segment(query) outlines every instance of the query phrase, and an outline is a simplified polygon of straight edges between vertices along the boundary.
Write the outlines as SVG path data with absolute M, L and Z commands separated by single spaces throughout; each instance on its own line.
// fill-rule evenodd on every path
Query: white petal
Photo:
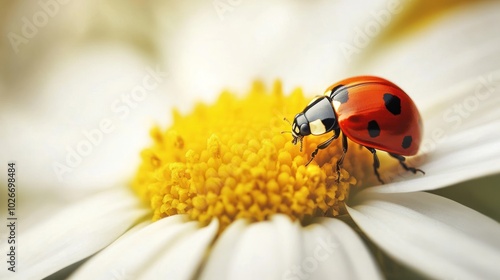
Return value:
M 142 270 L 138 277 L 141 279 L 193 279 L 197 272 L 206 252 L 217 233 L 218 227 L 218 222 L 215 218 L 208 226 L 197 229 L 185 235 L 180 235 L 170 244 L 168 248 L 164 248 L 149 265 Z
M 164 110 L 169 108 L 168 96 L 164 90 L 167 79 L 163 73 L 155 81 L 151 73 L 162 67 L 147 64 L 143 56 L 124 46 L 104 43 L 96 47 L 82 47 L 78 53 L 59 53 L 57 59 L 35 71 L 43 74 L 43 78 L 27 76 L 22 89 L 12 89 L 12 96 L 30 96 L 26 98 L 17 98 L 8 103 L 2 102 L 0 106 L 0 120 L 4 133 L 0 140 L 0 145 L 10 147 L 0 150 L 0 157 L 17 162 L 22 170 L 26 189 L 40 189 L 61 192 L 60 196 L 77 197 L 83 191 L 89 192 L 121 185 L 129 179 L 123 174 L 134 174 L 140 160 L 139 151 L 151 141 L 148 132 L 155 118 L 160 124 L 169 119 Z M 131 94 L 144 90 L 137 99 Z M 145 90 L 144 83 L 149 83 L 150 90 Z M 164 68 L 158 72 L 168 72 Z M 72 190 L 66 192 L 60 190 Z
M 378 49 L 371 49 L 371 55 L 359 56 L 357 67 L 361 67 L 364 72 L 383 76 L 392 79 L 417 100 L 417 105 L 424 105 L 432 102 L 444 95 L 444 91 L 466 80 L 499 70 L 500 60 L 498 54 L 500 50 L 500 38 L 493 26 L 498 26 L 500 22 L 498 15 L 500 3 L 495 1 L 472 1 L 464 5 L 451 5 L 446 9 L 441 10 L 439 15 L 435 12 L 418 14 L 409 12 L 399 14 L 402 18 L 390 22 L 397 24 L 406 17 L 413 17 L 413 22 L 405 22 L 420 25 L 419 28 L 400 28 L 400 33 L 393 32 L 394 36 L 387 41 L 379 42 Z
M 20 279 L 41 279 L 67 266 L 85 258 L 95 253 L 115 240 L 147 213 L 137 198 L 127 189 L 115 189 L 97 194 L 69 207 L 53 216 L 47 218 L 38 225 L 32 227 L 26 231 L 21 230 L 22 220 L 19 221 L 17 249 L 19 258 L 18 271 L 14 276 Z M 3 275 L 6 270 L 1 270 L 0 278 L 6 279 Z M 1 246 L 2 252 L 7 252 L 6 246 Z
M 174 22 L 168 21 L 165 32 L 171 33 L 164 36 L 158 36 L 165 56 L 165 65 L 174 70 L 171 77 L 179 87 L 180 96 L 201 92 L 207 94 L 216 93 L 222 88 L 228 87 L 235 88 L 240 92 L 246 92 L 249 81 L 258 77 L 271 81 L 278 77 L 283 78 L 286 92 L 298 85 L 304 86 L 306 92 L 321 94 L 330 83 L 345 76 L 347 62 L 342 43 L 351 44 L 356 35 L 356 29 L 360 26 L 364 27 L 367 17 L 371 17 L 370 12 L 387 7 L 386 1 L 350 1 L 344 2 L 316 1 L 312 3 L 280 0 L 271 3 L 263 1 L 253 1 L 223 8 L 216 3 L 211 7 L 205 3 L 176 5 L 181 11 L 182 21 Z M 164 23 L 165 11 L 172 10 L 171 5 L 156 11 L 157 20 Z
M 289 271 L 289 276 L 297 277 L 299 279 L 383 279 L 370 252 L 358 235 L 348 226 L 343 222 L 337 219 L 327 218 L 321 218 L 315 223 L 304 228 L 303 233 L 303 246 L 304 250 L 301 259 L 300 265 Z
M 265 222 L 265 225 L 255 225 L 253 229 L 249 228 L 242 236 L 237 246 L 232 254 L 234 258 L 229 269 L 229 275 L 228 279 L 234 279 L 238 278 L 245 279 L 253 279 L 248 275 L 252 275 L 258 279 L 280 279 L 286 276 L 288 270 L 293 266 L 299 263 L 302 252 L 301 239 L 301 225 L 298 221 L 293 222 L 285 215 L 278 214 L 273 216 L 270 222 Z M 255 240 L 261 240 L 262 244 L 256 244 Z
M 355 232 L 342 222 L 335 219 L 319 219 L 316 223 L 304 228 L 297 222 L 291 222 L 289 218 L 283 215 L 274 215 L 271 221 L 260 222 L 248 225 L 241 221 L 231 225 L 215 244 L 200 279 L 314 279 L 349 278 L 364 277 L 364 279 L 379 279 L 380 275 L 369 252 Z
M 196 222 L 188 222 L 184 216 L 180 215 L 176 215 L 151 223 L 141 224 L 139 229 L 129 231 L 102 251 L 85 262 L 83 266 L 72 275 L 71 279 L 113 279 L 113 277 L 121 279 L 132 279 L 143 273 L 146 267 L 150 264 L 158 261 L 163 252 L 168 250 L 180 239 L 185 235 L 189 235 L 198 230 Z
M 205 280 L 212 280 L 229 279 L 227 275 L 228 270 L 228 266 L 231 262 L 235 247 L 244 231 L 247 226 L 246 221 L 240 219 L 234 222 L 229 226 L 224 231 L 217 239 L 216 243 L 212 248 L 200 276 L 200 279 Z
M 299 222 L 292 222 L 287 216 L 281 215 L 275 215 L 271 221 L 267 221 L 254 223 L 241 230 L 240 236 L 232 236 L 233 240 L 233 248 L 226 247 L 218 249 L 218 254 L 222 254 L 223 249 L 228 256 L 226 266 L 221 274 L 222 278 L 218 279 L 281 279 L 287 276 L 286 272 L 300 261 L 301 249 L 300 233 L 301 229 Z M 214 270 L 210 268 L 213 274 L 206 278 L 214 279 L 217 278 Z M 222 246 L 226 242 L 221 240 L 221 244 L 216 246 Z
M 433 278 L 446 279 L 490 279 L 497 278 L 500 273 L 500 224 L 485 216 L 471 209 L 450 200 L 428 193 L 416 192 L 418 193 L 384 194 L 377 194 L 373 193 L 356 196 L 353 207 L 348 209 L 349 213 L 362 230 L 377 244 L 391 256 L 401 262 Z

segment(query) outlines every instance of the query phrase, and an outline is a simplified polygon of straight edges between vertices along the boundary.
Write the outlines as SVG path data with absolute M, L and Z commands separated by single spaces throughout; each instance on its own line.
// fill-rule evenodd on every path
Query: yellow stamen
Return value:
M 174 111 L 172 126 L 163 132 L 157 126 L 150 131 L 155 144 L 141 152 L 142 163 L 132 185 L 137 194 L 149 204 L 153 211 L 153 220 L 177 214 L 186 213 L 192 219 L 207 225 L 213 217 L 219 219 L 222 230 L 236 219 L 244 218 L 254 222 L 264 220 L 276 213 L 282 213 L 299 220 L 314 216 L 336 216 L 342 212 L 351 187 L 359 184 L 366 170 L 367 164 L 356 165 L 351 159 L 355 158 L 363 162 L 369 162 L 369 153 L 362 153 L 358 147 L 352 144 L 341 172 L 341 180 L 338 184 L 335 163 L 341 153 L 339 141 L 335 141 L 326 149 L 321 151 L 310 165 L 304 166 L 315 147 L 330 136 L 320 137 L 310 136 L 304 138 L 304 149 L 301 153 L 299 147 L 292 144 L 291 134 L 280 134 L 284 130 L 291 130 L 290 126 L 283 118 L 290 118 L 304 109 L 310 98 L 305 98 L 301 90 L 297 89 L 287 96 L 283 95 L 279 80 L 269 94 L 260 82 L 255 82 L 250 93 L 242 99 L 229 92 L 223 92 L 214 105 L 197 104 L 192 113 L 184 116 Z M 347 170 L 356 173 L 357 181 Z

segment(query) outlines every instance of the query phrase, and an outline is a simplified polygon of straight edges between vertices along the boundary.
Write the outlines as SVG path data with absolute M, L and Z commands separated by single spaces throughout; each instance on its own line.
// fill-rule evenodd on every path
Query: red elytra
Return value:
M 350 140 L 362 145 L 404 156 L 410 156 L 418 153 L 422 135 L 422 123 L 420 115 L 412 99 L 398 86 L 382 78 L 370 76 L 359 76 L 340 81 L 327 88 L 325 94 L 331 95 L 332 104 L 334 108 L 340 128 Z M 337 91 L 332 92 L 333 88 Z

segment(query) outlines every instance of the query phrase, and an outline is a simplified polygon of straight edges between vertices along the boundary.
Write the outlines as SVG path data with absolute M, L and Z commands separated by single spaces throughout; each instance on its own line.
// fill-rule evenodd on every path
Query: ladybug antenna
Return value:
M 298 141 L 299 143 L 300 141 L 300 152 L 302 152 L 303 148 L 303 136 L 299 135 L 297 135 L 292 131 L 282 131 L 281 134 L 289 133 L 292 134 L 293 138 L 292 141 L 293 145 L 296 145 Z M 292 123 L 285 117 L 282 119 L 292 126 Z
M 285 117 L 282 119 L 287 122 L 291 127 L 292 123 Z M 292 131 L 282 131 L 281 134 L 283 134 L 288 133 L 293 134 Z

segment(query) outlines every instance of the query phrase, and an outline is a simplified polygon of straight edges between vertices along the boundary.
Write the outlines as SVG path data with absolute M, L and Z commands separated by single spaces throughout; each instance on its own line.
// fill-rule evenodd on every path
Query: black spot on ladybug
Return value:
M 400 98 L 396 96 L 389 93 L 385 93 L 383 96 L 383 97 L 385 104 L 386 109 L 394 115 L 399 115 L 401 112 L 401 102 Z
M 412 142 L 412 137 L 408 135 L 403 138 L 402 145 L 403 148 L 406 149 L 410 147 Z
M 380 135 L 380 128 L 378 124 L 375 120 L 373 120 L 368 123 L 368 127 L 367 127 L 370 137 L 374 138 Z

